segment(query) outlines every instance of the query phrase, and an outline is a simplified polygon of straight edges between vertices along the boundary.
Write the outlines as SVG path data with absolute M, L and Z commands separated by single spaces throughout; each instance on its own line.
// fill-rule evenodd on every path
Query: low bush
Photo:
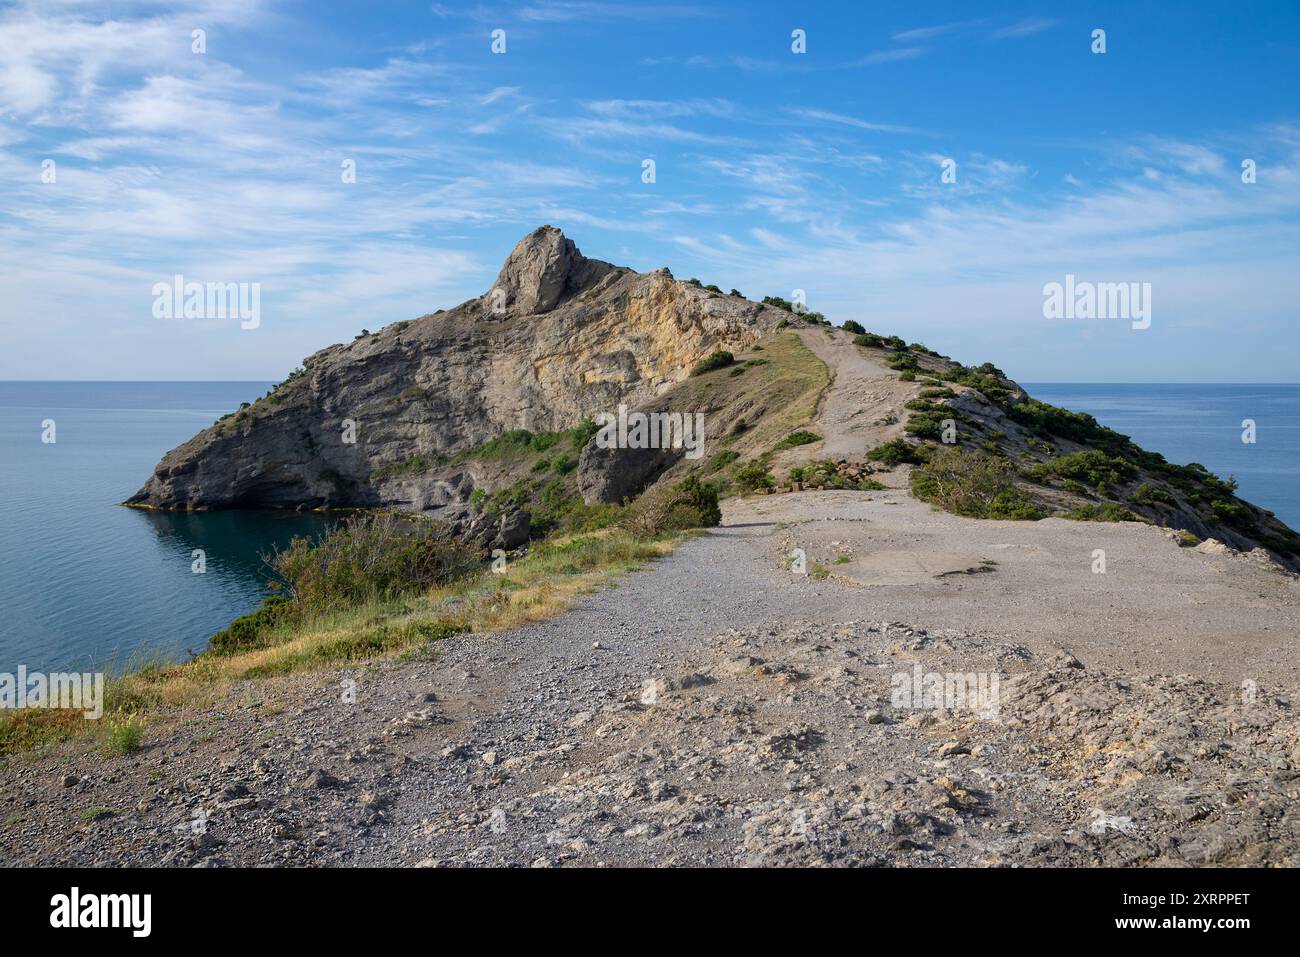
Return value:
M 862 335 L 866 333 L 866 329 L 859 323 L 853 320 L 845 320 L 841 326 L 843 330 L 850 333 Z
M 750 463 L 736 471 L 735 482 L 738 488 L 745 493 L 773 487 L 774 481 L 768 469 L 758 463 Z
M 273 595 L 263 599 L 262 606 L 252 612 L 237 618 L 226 628 L 212 636 L 209 643 L 212 651 L 218 654 L 231 654 L 266 646 L 269 642 L 269 634 L 276 625 L 292 616 L 294 610 L 285 596 Z
M 710 471 L 716 471 L 726 467 L 740 457 L 740 454 L 734 450 L 729 449 L 725 449 L 716 453 L 708 459 L 707 468 Z
M 901 439 L 895 439 L 875 447 L 867 452 L 867 459 L 871 461 L 880 462 L 887 465 L 912 464 L 921 464 L 927 459 L 923 450 Z
M 382 600 L 443 584 L 470 571 L 478 562 L 472 549 L 452 539 L 443 524 L 390 512 L 354 515 L 313 541 L 305 537 L 294 538 L 286 550 L 276 552 L 269 562 L 284 584 L 294 612 L 308 617 L 374 600 Z
M 1129 498 L 1135 503 L 1145 505 L 1162 505 L 1171 507 L 1175 505 L 1175 499 L 1169 492 L 1162 488 L 1146 483 L 1142 483 L 1135 488 Z
M 822 436 L 807 430 L 798 430 L 788 435 L 777 444 L 777 449 L 791 448 L 813 443 L 821 440 Z
M 1014 465 L 1007 459 L 970 452 L 954 447 L 935 450 L 926 463 L 915 470 L 911 475 L 912 492 L 919 498 L 956 514 L 978 518 L 1037 520 L 1044 514 L 1015 482 L 1016 471 Z
M 1111 456 L 1098 449 L 1090 449 L 1065 455 L 1034 465 L 1029 471 L 1030 477 L 1039 480 L 1055 477 L 1073 479 L 1095 488 L 1110 488 L 1136 475 L 1136 468 L 1126 460 Z
M 628 531 L 645 538 L 655 537 L 667 532 L 717 526 L 721 520 L 717 487 L 710 483 L 702 481 L 694 474 L 669 487 L 653 487 L 639 499 L 626 523 Z
M 697 363 L 689 375 L 696 376 L 717 369 L 733 365 L 735 361 L 734 355 L 730 351 L 721 350 L 714 352 Z

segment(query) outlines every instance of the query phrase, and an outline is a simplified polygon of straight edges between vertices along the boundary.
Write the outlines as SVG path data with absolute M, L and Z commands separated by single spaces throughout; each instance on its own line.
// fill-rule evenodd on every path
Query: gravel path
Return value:
M 1237 557 L 1191 553 L 1138 526 L 978 523 L 933 513 L 899 493 L 825 492 L 729 503 L 724 527 L 685 544 L 673 555 L 552 621 L 499 635 L 447 642 L 434 658 L 245 687 L 212 712 L 150 730 L 146 749 L 127 759 L 110 759 L 75 749 L 9 766 L 0 779 L 0 859 L 13 864 L 318 865 L 688 865 L 887 864 L 896 866 L 1300 863 L 1300 732 L 1288 697 L 1293 678 L 1259 639 L 1260 676 L 1247 694 L 1225 663 L 1243 661 L 1242 649 L 1207 650 L 1195 675 L 1158 675 L 1124 660 L 1113 640 L 1087 640 L 1089 607 L 1104 630 L 1167 580 L 1190 595 L 1200 588 L 1261 635 L 1290 626 L 1277 651 L 1294 662 L 1296 581 Z M 1117 554 L 1149 554 L 1099 598 L 1091 574 L 1070 571 L 1076 550 L 1096 541 Z M 832 575 L 822 580 L 788 570 L 782 559 L 795 546 Z M 917 551 L 906 575 L 870 556 L 891 547 Z M 1175 649 L 1188 638 L 1155 615 L 1149 639 Z

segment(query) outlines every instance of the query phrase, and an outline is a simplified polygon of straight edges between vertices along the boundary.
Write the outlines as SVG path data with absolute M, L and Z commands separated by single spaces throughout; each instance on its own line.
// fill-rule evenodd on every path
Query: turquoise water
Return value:
M 1132 437 L 1138 444 L 1179 465 L 1197 461 L 1222 477 L 1234 476 L 1239 482 L 1239 496 L 1274 513 L 1291 527 L 1300 530 L 1300 385 L 1073 384 L 1022 383 L 1032 396 L 1048 403 L 1091 414 L 1102 424 Z M 1242 442 L 1242 421 L 1252 418 L 1256 425 L 1256 443 L 1248 444 Z
M 260 556 L 295 535 L 320 531 L 320 516 L 260 511 L 175 514 L 145 512 L 116 506 L 140 487 L 162 455 L 240 404 L 264 394 L 270 383 L 0 383 L 0 672 L 13 672 L 20 663 L 32 670 L 135 664 L 156 654 L 178 659 L 202 650 L 209 636 L 259 603 L 269 574 Z M 1237 477 L 1242 495 L 1300 528 L 1300 386 L 1110 385 L 1028 384 L 1029 392 L 1045 401 L 1088 413 L 1176 463 L 1198 461 L 1219 474 Z M 1240 422 L 1247 417 L 1257 421 L 1258 443 L 1242 444 Z M 206 551 L 207 574 L 191 573 L 192 553 L 197 547 Z M 57 442 L 42 444 L 42 420 L 55 420 Z
M 0 672 L 13 672 L 20 663 L 32 670 L 134 665 L 153 655 L 179 659 L 203 649 L 209 636 L 260 602 L 268 576 L 261 554 L 299 534 L 316 532 L 323 525 L 319 516 L 263 511 L 174 514 L 148 512 L 116 506 L 143 484 L 162 455 L 226 413 L 266 392 L 270 383 L 244 382 L 168 383 L 0 382 Z M 206 574 L 192 573 L 193 549 L 206 552 Z M 42 443 L 42 421 L 54 419 L 56 443 Z

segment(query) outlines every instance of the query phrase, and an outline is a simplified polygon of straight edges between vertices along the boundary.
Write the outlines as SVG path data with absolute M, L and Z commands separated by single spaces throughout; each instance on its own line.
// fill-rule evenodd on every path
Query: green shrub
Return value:
M 1137 504 L 1150 505 L 1163 505 L 1171 507 L 1175 505 L 1175 499 L 1169 492 L 1162 488 L 1146 483 L 1142 483 L 1135 488 L 1129 498 Z
M 955 396 L 955 392 L 951 389 L 940 387 L 942 388 L 927 388 L 922 390 L 919 394 L 920 398 L 924 400 L 941 399 L 951 398 Z
M 1111 456 L 1098 449 L 1089 449 L 1062 456 L 1034 465 L 1029 471 L 1030 476 L 1038 480 L 1044 480 L 1050 477 L 1070 478 L 1096 488 L 1108 488 L 1135 476 L 1136 468 L 1126 460 Z
M 211 637 L 209 643 L 211 650 L 218 654 L 231 654 L 266 646 L 269 633 L 279 622 L 289 619 L 294 610 L 286 598 L 277 594 L 264 599 L 260 607 L 252 612 L 237 618 L 226 628 Z
M 853 320 L 845 320 L 841 326 L 844 331 L 860 335 L 866 334 L 866 329 L 859 323 Z
M 864 333 L 856 336 L 853 340 L 853 344 L 865 347 L 880 347 L 884 345 L 884 339 L 880 336 L 868 333 Z
M 735 361 L 734 355 L 730 351 L 721 350 L 714 352 L 696 364 L 689 375 L 696 376 L 717 369 L 732 365 Z
M 655 537 L 666 532 L 717 526 L 721 520 L 717 487 L 693 474 L 669 488 L 656 486 L 643 495 L 637 502 L 626 524 L 629 530 L 642 537 Z
M 773 487 L 774 481 L 769 471 L 759 463 L 750 463 L 738 470 L 735 479 L 736 484 L 742 491 L 751 492 L 760 489 Z
M 714 454 L 708 461 L 707 466 L 707 470 L 712 471 L 716 471 L 725 467 L 740 457 L 740 453 L 730 449 L 725 449 Z
M 791 448 L 813 443 L 821 440 L 821 436 L 808 430 L 798 430 L 785 437 L 775 446 L 779 449 Z
M 872 448 L 867 454 L 868 460 L 879 462 L 887 465 L 912 464 L 919 464 L 925 462 L 925 453 L 918 448 L 902 439 L 895 439 Z
M 905 431 L 920 438 L 941 441 L 943 434 L 945 420 L 954 418 L 950 412 L 946 414 L 939 412 L 922 412 L 910 416 L 905 426 Z
M 1256 518 L 1247 505 L 1237 500 L 1217 499 L 1210 503 L 1210 510 L 1215 519 L 1247 532 L 1252 531 L 1256 528 Z
M 477 566 L 477 558 L 469 547 L 452 539 L 443 524 L 390 512 L 354 515 L 313 541 L 305 537 L 295 537 L 287 550 L 277 552 L 271 559 L 271 565 L 283 581 L 296 613 L 310 616 L 371 601 L 390 598 L 444 584 Z
M 139 750 L 143 732 L 143 724 L 140 719 L 133 716 L 113 721 L 109 728 L 106 744 L 107 750 L 114 755 L 123 756 L 129 755 Z
M 927 462 L 912 472 L 911 482 L 913 495 L 956 514 L 978 518 L 1036 520 L 1042 517 L 1042 512 L 1014 481 L 1016 470 L 1011 462 L 1003 458 L 967 452 L 957 447 L 935 449 Z

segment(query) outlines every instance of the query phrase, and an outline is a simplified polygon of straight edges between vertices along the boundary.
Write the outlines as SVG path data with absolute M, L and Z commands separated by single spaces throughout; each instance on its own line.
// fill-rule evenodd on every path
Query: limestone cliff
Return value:
M 675 280 L 665 268 L 645 274 L 586 257 L 558 229 L 545 225 L 523 237 L 506 260 L 495 283 L 481 298 L 321 350 L 268 396 L 213 425 L 163 458 L 148 481 L 126 504 L 175 510 L 244 507 L 392 506 L 435 513 L 466 500 L 478 481 L 473 463 L 448 469 L 447 459 L 512 429 L 547 432 L 568 428 L 623 403 L 643 405 L 687 377 L 693 364 L 716 349 L 740 351 L 771 331 L 789 313 Z

